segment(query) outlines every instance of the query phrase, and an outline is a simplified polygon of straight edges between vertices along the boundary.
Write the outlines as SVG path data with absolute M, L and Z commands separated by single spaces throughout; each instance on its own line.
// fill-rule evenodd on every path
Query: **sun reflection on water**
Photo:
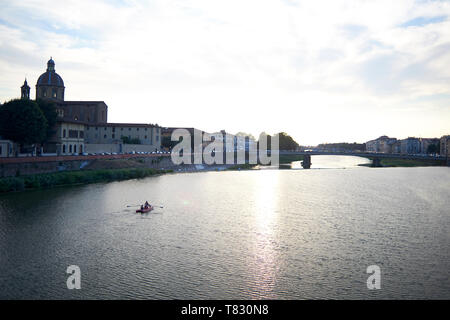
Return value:
M 273 289 L 276 281 L 277 269 L 277 254 L 276 250 L 277 242 L 277 221 L 278 213 L 277 209 L 278 195 L 277 193 L 279 176 L 276 171 L 269 170 L 258 176 L 259 183 L 254 190 L 254 199 L 255 203 L 254 210 L 254 224 L 253 233 L 254 237 L 253 250 L 250 262 L 254 271 L 251 285 L 254 289 L 251 293 L 253 298 L 274 298 Z

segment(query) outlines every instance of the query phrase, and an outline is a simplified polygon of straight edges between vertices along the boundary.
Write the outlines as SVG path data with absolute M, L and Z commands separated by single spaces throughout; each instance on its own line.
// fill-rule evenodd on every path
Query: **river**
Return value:
M 450 171 L 448 167 L 378 168 L 356 167 L 366 159 L 351 157 L 313 157 L 313 169 L 232 171 L 171 174 L 142 179 L 0 195 L 0 299 L 314 299 L 450 299 Z M 365 271 L 369 265 L 378 265 L 381 271 L 381 290 L 369 290 L 365 282 L 369 276 Z M 66 285 L 68 265 L 78 265 L 81 271 L 81 290 L 69 290 Z M 163 207 L 143 215 L 135 213 L 135 205 L 147 200 Z

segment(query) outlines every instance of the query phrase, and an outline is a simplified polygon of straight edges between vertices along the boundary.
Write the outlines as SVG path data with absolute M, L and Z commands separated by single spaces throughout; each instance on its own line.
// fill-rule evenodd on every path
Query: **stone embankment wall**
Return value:
M 163 169 L 167 170 L 171 169 L 177 172 L 213 170 L 223 170 L 231 165 L 174 165 L 169 155 L 151 154 L 153 155 L 125 155 L 68 156 L 36 157 L 10 158 L 0 158 L 0 177 L 6 177 L 47 173 L 51 173 L 61 171 L 88 170 L 110 169 L 133 168 L 148 168 Z
M 131 167 L 164 168 L 170 169 L 173 165 L 169 155 L 112 155 L 108 156 L 63 156 L 41 157 L 5 158 L 0 158 L 0 177 L 5 177 L 45 173 L 49 173 L 61 171 L 86 170 L 91 169 L 111 169 Z M 95 163 L 96 165 L 92 167 Z

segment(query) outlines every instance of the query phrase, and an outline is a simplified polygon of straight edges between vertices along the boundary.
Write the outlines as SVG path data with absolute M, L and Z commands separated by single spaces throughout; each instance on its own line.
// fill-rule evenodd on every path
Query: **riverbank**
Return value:
M 73 185 L 78 184 L 89 184 L 91 183 L 117 181 L 140 178 L 173 172 L 173 170 L 168 170 L 148 168 L 128 168 L 124 169 L 107 169 L 95 170 L 69 171 L 53 173 L 49 173 L 30 175 L 15 177 L 0 178 L 0 193 L 38 189 L 50 188 L 52 187 Z
M 393 159 L 381 159 L 380 162 L 380 167 L 417 167 L 438 166 L 445 166 L 444 162 L 429 160 L 421 160 L 401 159 L 397 159 L 391 158 Z M 370 164 L 359 164 L 359 166 L 373 167 L 372 166 L 371 162 Z M 374 160 L 369 158 L 369 159 L 373 161 Z
M 167 163 L 162 163 L 161 159 L 151 159 L 151 161 L 146 161 L 142 159 L 135 159 L 131 160 L 100 160 L 92 162 L 79 170 L 72 170 L 66 171 L 34 174 L 0 178 L 0 193 L 38 189 L 42 189 L 54 187 L 102 182 L 118 181 L 131 179 L 142 178 L 159 174 L 170 173 L 234 170 L 254 170 L 259 168 L 259 165 L 252 164 L 230 165 L 186 165 L 174 167 L 170 167 Z M 381 167 L 413 167 L 436 166 L 444 166 L 445 164 L 439 162 L 427 160 L 389 159 L 381 159 Z M 303 155 L 280 155 L 279 161 L 280 165 L 289 164 L 296 161 L 303 161 Z M 359 164 L 359 166 L 371 167 L 373 164 Z M 159 166 L 151 168 L 148 166 Z

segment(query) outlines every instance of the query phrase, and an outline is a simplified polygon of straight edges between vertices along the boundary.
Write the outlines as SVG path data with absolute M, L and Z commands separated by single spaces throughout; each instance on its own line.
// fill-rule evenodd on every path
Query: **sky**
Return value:
M 438 137 L 450 133 L 450 1 L 374 0 L 345 1 L 247 0 L 204 0 L 106 1 L 0 0 L 0 103 L 18 97 L 25 77 L 35 98 L 35 84 L 51 56 L 55 62 L 56 72 L 65 80 L 65 100 L 102 100 L 108 105 L 108 122 L 156 123 L 162 126 L 179 127 L 194 127 L 210 132 L 225 129 L 229 133 L 247 132 L 257 136 L 262 130 L 270 134 L 285 131 L 303 146 L 329 142 L 363 142 L 385 135 L 401 139 L 409 136 Z

